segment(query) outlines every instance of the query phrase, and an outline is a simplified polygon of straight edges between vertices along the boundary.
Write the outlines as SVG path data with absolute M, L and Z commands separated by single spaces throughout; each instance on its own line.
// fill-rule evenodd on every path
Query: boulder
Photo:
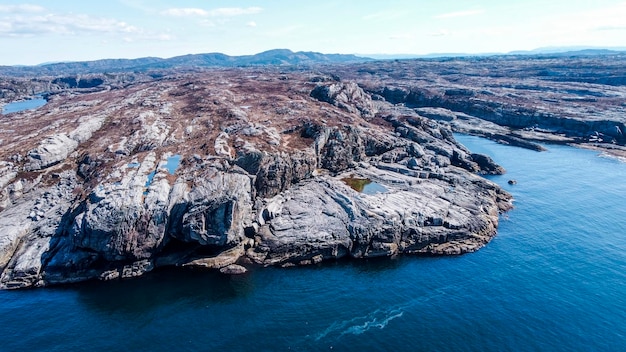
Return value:
M 27 161 L 25 167 L 26 171 L 37 171 L 54 165 L 66 159 L 78 146 L 78 142 L 64 134 L 58 134 L 48 137 L 39 143 L 38 147 L 28 152 L 27 157 Z

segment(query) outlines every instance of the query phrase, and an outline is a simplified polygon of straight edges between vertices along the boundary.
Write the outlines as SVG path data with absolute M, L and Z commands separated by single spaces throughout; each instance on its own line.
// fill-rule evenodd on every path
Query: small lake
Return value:
M 169 174 L 174 175 L 176 170 L 178 167 L 180 163 L 181 155 L 176 154 L 168 157 L 166 163 L 165 167 L 167 168 Z
M 2 109 L 2 114 L 5 115 L 11 113 L 20 112 L 20 111 L 36 109 L 46 104 L 48 100 L 41 98 L 37 98 L 35 99 L 26 100 L 22 101 L 18 101 L 6 104 Z

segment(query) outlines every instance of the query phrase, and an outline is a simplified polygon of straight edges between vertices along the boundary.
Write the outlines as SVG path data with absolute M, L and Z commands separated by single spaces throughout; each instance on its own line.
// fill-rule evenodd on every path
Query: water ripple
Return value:
M 339 339 L 345 335 L 360 335 L 372 329 L 376 329 L 383 330 L 392 320 L 402 317 L 407 310 L 436 298 L 449 294 L 450 289 L 459 289 L 459 287 L 448 286 L 434 290 L 430 295 L 416 298 L 399 305 L 394 305 L 385 309 L 377 309 L 363 316 L 359 316 L 345 320 L 333 322 L 330 326 L 320 333 L 315 336 L 314 340 L 319 341 L 327 337 L 337 339 Z

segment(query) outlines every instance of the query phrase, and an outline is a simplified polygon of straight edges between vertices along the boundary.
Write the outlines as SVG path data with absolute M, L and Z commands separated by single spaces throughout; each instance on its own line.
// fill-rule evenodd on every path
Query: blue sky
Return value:
M 1 0 L 0 5 L 0 65 L 33 64 L 57 61 L 77 61 L 107 58 L 132 58 L 148 56 L 169 57 L 193 53 L 220 52 L 232 55 L 252 54 L 275 48 L 331 53 L 362 54 L 403 54 L 504 52 L 554 46 L 626 47 L 626 0 L 511 0 L 507 1 L 473 0 L 424 1 L 420 0 L 352 1 L 337 1 L 319 0 L 302 2 L 277 0 L 258 1 L 182 0 L 175 1 L 157 0 L 17 1 Z

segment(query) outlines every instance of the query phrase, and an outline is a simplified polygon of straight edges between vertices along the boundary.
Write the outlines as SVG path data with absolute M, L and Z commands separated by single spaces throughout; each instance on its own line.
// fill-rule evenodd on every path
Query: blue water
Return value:
M 370 182 L 370 183 L 365 184 L 363 188 L 362 193 L 374 195 L 372 194 L 383 193 L 389 192 L 388 191 L 388 189 L 382 185 L 378 183 L 374 182 Z
M 169 173 L 173 175 L 178 167 L 180 162 L 181 157 L 182 156 L 177 154 L 172 156 L 168 157 L 166 164 L 166 167 Z
M 37 98 L 28 100 L 9 103 L 3 106 L 2 111 L 3 115 L 16 112 L 27 110 L 35 109 L 40 107 L 46 104 L 48 102 L 42 98 Z
M 541 153 L 497 144 L 474 137 L 458 137 L 474 151 L 487 153 L 509 170 L 507 175 L 492 178 L 516 197 L 516 207 L 501 223 L 498 237 L 478 252 L 456 257 L 407 257 L 362 261 L 342 261 L 302 268 L 256 268 L 244 276 L 230 277 L 196 271 L 164 271 L 133 280 L 21 291 L 0 291 L 0 351 L 306 351 L 334 350 L 344 351 L 626 351 L 626 164 L 599 157 L 593 152 L 560 146 L 548 146 L 550 151 Z M 508 179 L 517 179 L 518 185 L 507 185 Z
M 154 170 L 147 175 L 147 179 L 145 185 L 146 190 L 142 193 L 145 195 L 149 194 L 148 193 L 147 189 L 152 183 L 156 174 L 156 170 Z

